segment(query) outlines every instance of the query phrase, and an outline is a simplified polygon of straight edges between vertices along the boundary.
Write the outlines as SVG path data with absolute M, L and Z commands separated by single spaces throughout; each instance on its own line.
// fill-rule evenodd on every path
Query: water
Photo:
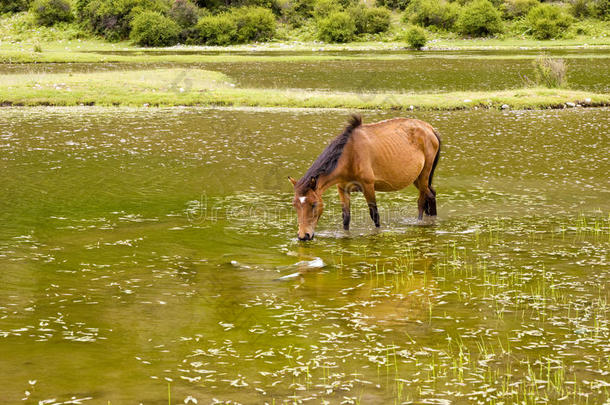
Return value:
M 438 92 L 461 91 L 489 91 L 524 87 L 534 79 L 532 52 L 467 52 L 446 52 L 442 54 L 434 52 L 417 53 L 409 52 L 394 52 L 390 54 L 375 52 L 364 54 L 357 52 L 340 54 L 356 56 L 379 56 L 393 59 L 366 59 L 307 61 L 227 62 L 184 64 L 170 63 L 78 63 L 0 64 L 0 74 L 32 72 L 39 73 L 93 72 L 112 70 L 126 70 L 177 67 L 191 68 L 195 67 L 219 71 L 231 77 L 238 86 L 246 88 L 285 88 L 338 91 L 391 91 Z M 553 56 L 565 57 L 568 65 L 568 81 L 571 88 L 603 93 L 610 91 L 610 59 L 607 51 L 580 51 L 576 53 L 552 53 Z M 300 55 L 293 52 L 292 56 Z
M 382 230 L 374 230 L 361 195 L 353 199 L 352 231 L 343 233 L 338 198 L 332 190 L 325 195 L 326 208 L 313 243 L 298 243 L 288 175 L 299 177 L 345 121 L 348 111 L 181 109 L 0 109 L 0 269 L 0 380 L 3 402 L 34 401 L 92 403 L 157 403 L 212 402 L 398 403 L 409 400 L 421 403 L 501 402 L 602 403 L 608 399 L 610 336 L 608 297 L 610 232 L 609 108 L 536 111 L 469 111 L 416 113 L 439 129 L 445 143 L 435 178 L 440 217 L 417 223 L 416 188 L 379 195 Z M 393 117 L 393 112 L 364 111 L 365 122 Z

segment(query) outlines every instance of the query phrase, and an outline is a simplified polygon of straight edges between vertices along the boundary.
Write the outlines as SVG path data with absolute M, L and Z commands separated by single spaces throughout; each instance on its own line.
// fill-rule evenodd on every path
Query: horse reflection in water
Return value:
M 370 215 L 376 227 L 380 227 L 379 215 L 375 195 L 375 191 L 398 191 L 414 183 L 419 191 L 418 208 L 420 221 L 425 213 L 431 216 L 436 216 L 436 193 L 432 185 L 433 174 L 439 159 L 441 143 L 439 134 L 430 124 L 416 119 L 397 118 L 370 124 L 363 124 L 360 116 L 353 115 L 342 133 L 333 140 L 320 155 L 299 181 L 289 177 L 295 192 L 293 203 L 297 213 L 298 225 L 298 239 L 304 241 L 313 239 L 316 225 L 323 211 L 322 195 L 330 186 L 337 185 L 342 208 L 344 230 L 348 230 L 350 222 L 350 192 L 362 191 L 369 207 Z

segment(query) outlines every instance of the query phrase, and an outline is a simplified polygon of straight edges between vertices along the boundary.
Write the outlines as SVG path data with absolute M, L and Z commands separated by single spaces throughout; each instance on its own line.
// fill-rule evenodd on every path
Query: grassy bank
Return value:
M 505 104 L 514 109 L 560 108 L 569 103 L 597 106 L 610 105 L 610 94 L 595 94 L 583 91 L 559 89 L 529 88 L 484 92 L 460 92 L 425 94 L 415 93 L 371 93 L 333 92 L 238 88 L 227 76 L 217 72 L 195 69 L 165 69 L 155 70 L 68 74 L 28 74 L 0 75 L 0 103 L 4 105 L 21 105 L 28 106 L 47 105 L 62 106 L 87 105 L 116 106 L 241 106 L 323 108 L 384 109 L 403 109 L 443 110 L 477 108 L 500 108 Z

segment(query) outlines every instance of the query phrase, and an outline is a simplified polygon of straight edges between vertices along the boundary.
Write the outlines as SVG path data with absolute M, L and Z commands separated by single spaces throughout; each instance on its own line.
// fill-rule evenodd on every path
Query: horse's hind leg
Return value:
M 414 184 L 418 188 L 419 192 L 418 205 L 418 219 L 421 220 L 423 219 L 423 214 L 425 213 L 430 216 L 437 216 L 436 201 L 436 192 L 432 187 L 428 185 L 428 178 L 429 170 L 427 173 L 425 167 L 424 169 Z

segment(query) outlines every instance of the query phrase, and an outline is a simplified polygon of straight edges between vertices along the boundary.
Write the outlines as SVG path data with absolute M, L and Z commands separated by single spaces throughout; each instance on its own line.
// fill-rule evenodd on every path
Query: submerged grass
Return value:
M 500 108 L 505 104 L 514 109 L 561 108 L 570 103 L 597 106 L 610 105 L 610 95 L 563 89 L 530 88 L 483 92 L 459 92 L 420 94 L 416 93 L 365 93 L 236 88 L 229 77 L 219 72 L 197 69 L 162 69 L 158 70 L 57 74 L 20 74 L 0 75 L 0 104 L 33 106 L 42 105 L 65 106 L 83 105 L 122 106 L 243 106 L 313 108 L 398 109 L 447 110 L 477 108 Z

